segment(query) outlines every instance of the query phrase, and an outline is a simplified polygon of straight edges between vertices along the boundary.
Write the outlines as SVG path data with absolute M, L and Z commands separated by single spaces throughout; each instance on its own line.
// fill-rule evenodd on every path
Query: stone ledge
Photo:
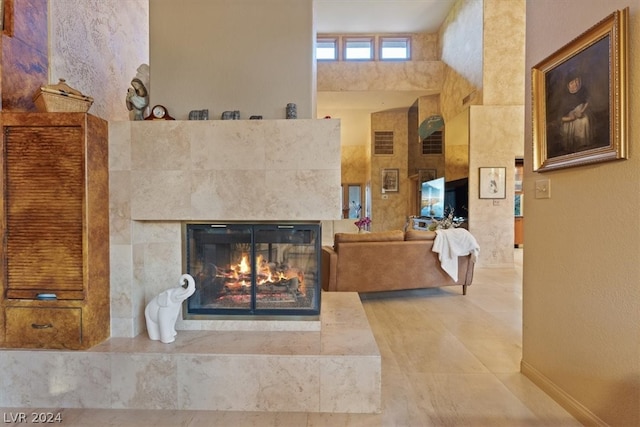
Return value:
M 320 331 L 179 331 L 176 342 L 167 344 L 149 340 L 145 334 L 132 338 L 112 338 L 88 351 L 26 350 L 0 350 L 0 389 L 10 391 L 0 396 L 0 407 L 38 407 L 252 411 L 376 413 L 381 411 L 381 357 L 358 296 L 354 293 L 324 293 Z

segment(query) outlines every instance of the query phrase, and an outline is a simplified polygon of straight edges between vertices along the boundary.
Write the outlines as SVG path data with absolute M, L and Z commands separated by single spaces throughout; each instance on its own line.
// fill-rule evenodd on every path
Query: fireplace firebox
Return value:
M 293 223 L 191 223 L 185 224 L 185 246 L 184 250 L 186 271 L 194 277 L 196 284 L 196 291 L 185 303 L 183 312 L 186 319 L 192 319 L 246 315 L 251 317 L 298 316 L 310 319 L 318 317 L 320 310 L 320 256 L 321 224 L 317 222 Z

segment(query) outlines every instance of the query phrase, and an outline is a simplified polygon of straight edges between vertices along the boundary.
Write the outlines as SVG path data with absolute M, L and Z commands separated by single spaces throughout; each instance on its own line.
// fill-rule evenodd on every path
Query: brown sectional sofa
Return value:
M 337 233 L 334 237 L 334 246 L 322 246 L 322 288 L 326 291 L 373 292 L 461 285 L 466 296 L 466 289 L 472 282 L 475 261 L 471 255 L 458 257 L 458 282 L 454 281 L 441 267 L 438 254 L 432 251 L 436 233 L 432 231 L 409 230 L 405 232 L 399 230 L 393 231 L 360 234 L 352 233 Z

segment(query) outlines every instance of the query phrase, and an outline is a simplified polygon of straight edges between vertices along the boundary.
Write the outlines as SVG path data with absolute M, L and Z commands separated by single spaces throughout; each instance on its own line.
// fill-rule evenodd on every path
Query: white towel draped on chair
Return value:
M 446 229 L 436 230 L 436 235 L 433 246 L 432 251 L 438 253 L 442 268 L 446 272 L 457 282 L 458 280 L 458 257 L 472 254 L 472 260 L 475 262 L 479 253 L 479 246 L 473 235 L 463 228 L 452 228 Z

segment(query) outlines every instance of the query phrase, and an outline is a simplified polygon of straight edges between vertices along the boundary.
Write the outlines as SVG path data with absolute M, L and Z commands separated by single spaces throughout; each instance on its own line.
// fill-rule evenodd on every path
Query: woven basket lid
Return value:
M 84 95 L 79 91 L 71 87 L 67 84 L 65 79 L 60 78 L 58 83 L 45 86 L 41 87 L 41 91 L 44 92 L 52 93 L 66 96 L 91 102 L 93 102 L 92 98 Z

